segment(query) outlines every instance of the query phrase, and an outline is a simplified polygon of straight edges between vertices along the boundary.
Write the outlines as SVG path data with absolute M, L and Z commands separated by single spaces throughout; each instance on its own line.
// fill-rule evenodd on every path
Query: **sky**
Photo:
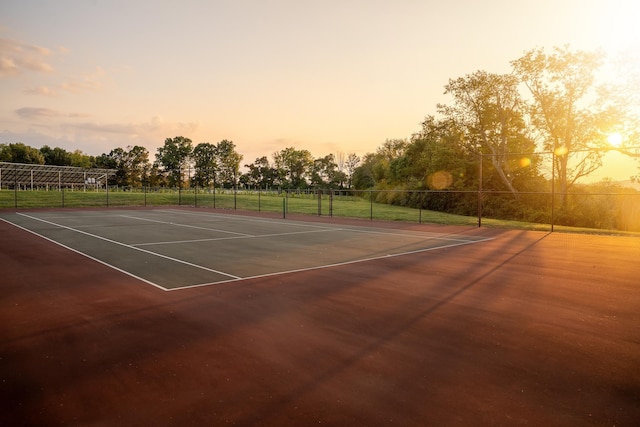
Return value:
M 0 5 L 0 143 L 20 142 L 38 148 L 46 145 L 98 156 L 115 148 L 140 145 L 148 149 L 152 158 L 167 137 L 186 136 L 196 143 L 233 140 L 245 164 L 288 147 L 309 150 L 315 158 L 339 152 L 362 154 L 373 152 L 388 139 L 411 138 L 427 115 L 436 114 L 436 104 L 451 101 L 443 93 L 447 81 L 481 70 L 498 73 L 510 73 L 510 62 L 532 49 L 569 45 L 572 49 L 603 50 L 610 56 L 638 44 L 640 8 L 634 0 L 486 0 L 481 2 L 474 0 L 180 0 L 7 0 Z

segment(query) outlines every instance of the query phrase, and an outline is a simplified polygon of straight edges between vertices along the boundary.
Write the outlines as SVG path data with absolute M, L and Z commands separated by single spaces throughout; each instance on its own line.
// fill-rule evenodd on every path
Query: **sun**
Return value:
M 621 146 L 623 141 L 623 138 L 621 134 L 617 132 L 608 135 L 607 140 L 610 145 L 617 148 Z

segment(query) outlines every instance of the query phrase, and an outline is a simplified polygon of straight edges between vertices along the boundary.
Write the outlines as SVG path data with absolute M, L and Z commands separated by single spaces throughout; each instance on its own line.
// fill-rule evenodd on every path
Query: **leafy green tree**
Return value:
M 139 187 L 144 183 L 146 183 L 150 167 L 148 150 L 141 146 L 128 146 L 126 149 L 118 148 L 111 150 L 108 156 L 111 160 L 109 163 L 111 167 L 117 169 L 116 176 L 116 184 L 125 187 Z
M 216 180 L 219 167 L 218 162 L 218 154 L 216 145 L 206 142 L 196 145 L 193 151 L 192 156 L 194 163 L 195 173 L 193 179 L 195 185 L 203 187 L 216 186 Z
M 374 174 L 374 168 L 378 161 L 378 158 L 375 153 L 366 153 L 364 158 L 354 170 L 351 176 L 351 186 L 357 190 L 365 190 L 374 189 L 376 185 L 376 180 Z
M 449 189 L 468 190 L 477 188 L 478 148 L 468 145 L 464 136 L 464 132 L 454 120 L 448 119 L 437 120 L 434 116 L 427 116 L 422 124 L 422 130 L 413 140 L 406 151 L 407 163 L 407 173 L 416 184 L 416 189 L 423 189 L 440 190 Z
M 313 164 L 313 158 L 311 154 L 308 150 L 298 150 L 293 147 L 289 147 L 273 154 L 274 166 L 277 172 L 277 184 L 287 188 L 305 188 L 308 184 L 307 180 L 310 174 L 310 171 Z
M 260 188 L 269 188 L 273 186 L 277 175 L 276 171 L 270 164 L 266 156 L 262 156 L 254 161 L 254 163 L 245 165 L 248 169 L 246 176 L 246 181 L 247 185 Z
M 554 153 L 554 171 L 565 204 L 567 191 L 579 178 L 587 176 L 602 165 L 601 159 L 603 152 L 596 149 L 606 146 L 606 136 L 602 131 L 602 123 L 607 121 L 607 111 L 591 99 L 596 99 L 595 74 L 603 62 L 603 54 L 598 52 L 572 51 L 568 47 L 554 48 L 553 53 L 547 53 L 542 49 L 535 49 L 527 52 L 520 58 L 512 62 L 515 75 L 525 84 L 531 95 L 529 106 L 530 121 L 535 133 L 545 150 Z
M 168 181 L 167 176 L 164 172 L 160 170 L 158 164 L 154 163 L 150 167 L 149 171 L 146 185 L 153 187 L 159 187 L 168 185 Z
M 427 116 L 422 124 L 422 130 L 415 135 L 406 151 L 408 180 L 411 184 L 410 190 L 430 190 L 434 193 L 414 195 L 418 200 L 411 201 L 411 205 L 441 211 L 468 215 L 474 212 L 473 208 L 478 204 L 471 203 L 468 191 L 477 189 L 478 169 L 478 148 L 467 143 L 463 129 L 452 119 L 437 119 L 432 116 Z M 464 191 L 460 193 L 450 193 L 449 190 Z
M 519 82 L 517 76 L 493 74 L 478 70 L 476 73 L 450 81 L 445 87 L 445 93 L 453 96 L 453 103 L 449 105 L 438 104 L 438 110 L 443 116 L 455 122 L 464 133 L 464 138 L 470 149 L 477 150 L 485 155 L 490 161 L 501 182 L 514 196 L 518 198 L 518 191 L 514 185 L 514 181 L 521 157 L 508 154 L 513 153 L 532 153 L 536 149 L 532 139 L 528 137 L 523 112 L 523 104 L 518 89 Z
M 406 182 L 405 179 L 406 177 L 402 169 L 405 163 L 404 157 L 406 153 L 409 143 L 406 139 L 387 139 L 383 145 L 378 148 L 375 155 L 376 160 L 372 167 L 373 176 L 378 189 L 382 189 L 391 188 L 399 186 L 405 186 Z
M 94 157 L 84 153 L 79 149 L 73 151 L 70 155 L 71 162 L 71 166 L 78 167 L 86 168 L 90 168 L 96 162 Z
M 333 188 L 337 187 L 340 183 L 342 177 L 339 172 L 337 164 L 335 163 L 333 154 L 330 154 L 323 157 L 315 159 L 312 164 L 310 181 L 312 186 L 318 188 L 328 187 Z
M 239 169 L 243 156 L 237 152 L 235 144 L 231 141 L 225 139 L 219 142 L 216 146 L 216 150 L 219 168 L 219 175 L 222 182 L 232 187 L 237 186 L 239 175 Z
M 0 144 L 0 161 L 15 163 L 32 164 L 45 164 L 45 158 L 39 150 L 21 143 L 10 143 L 8 144 Z
M 122 187 L 129 185 L 129 172 L 125 165 L 126 151 L 122 148 L 116 148 L 112 149 L 108 155 L 112 160 L 111 164 L 117 171 L 115 177 L 115 184 Z
M 71 153 L 68 152 L 62 148 L 59 147 L 51 148 L 45 144 L 40 150 L 45 160 L 45 164 L 49 165 L 64 166 L 70 166 L 72 163 Z
M 401 158 L 405 155 L 409 142 L 405 139 L 388 139 L 377 149 L 375 153 L 367 153 L 364 158 L 363 162 L 354 170 L 353 177 L 353 184 L 356 189 L 371 189 L 375 188 L 380 190 L 395 186 L 399 184 L 403 184 L 398 162 L 402 162 Z
M 387 139 L 384 144 L 377 149 L 376 153 L 379 157 L 384 159 L 388 161 L 398 158 L 404 155 L 410 143 L 405 139 Z
M 159 147 L 156 154 L 156 163 L 163 168 L 169 179 L 169 185 L 173 186 L 178 185 L 182 185 L 183 180 L 182 176 L 189 163 L 190 157 L 193 149 L 191 139 L 180 136 L 173 138 L 166 138 L 163 146 Z

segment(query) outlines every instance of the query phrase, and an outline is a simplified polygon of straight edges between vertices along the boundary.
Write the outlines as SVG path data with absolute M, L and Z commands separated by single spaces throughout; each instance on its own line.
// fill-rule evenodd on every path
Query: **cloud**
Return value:
M 54 96 L 56 95 L 56 91 L 46 86 L 39 86 L 39 87 L 27 89 L 24 90 L 25 93 L 43 96 Z
M 106 123 L 104 124 L 92 122 L 68 123 L 62 126 L 67 129 L 98 134 L 115 134 L 126 135 L 132 138 L 145 138 L 154 135 L 165 135 L 165 137 L 172 137 L 178 135 L 182 135 L 187 137 L 198 129 L 200 123 L 194 122 L 167 122 L 157 116 L 152 118 L 149 122 L 135 123 Z
M 200 128 L 200 124 L 196 122 L 172 122 L 157 116 L 145 121 L 135 122 L 116 122 L 104 123 L 93 121 L 81 120 L 88 115 L 75 113 L 67 113 L 52 109 L 44 108 L 25 107 L 15 111 L 24 121 L 27 127 L 21 130 L 8 130 L 0 131 L 0 143 L 21 142 L 32 147 L 39 148 L 45 145 L 61 147 L 68 151 L 80 150 L 90 155 L 98 155 L 109 152 L 114 149 L 137 145 L 147 148 L 151 154 L 155 154 L 157 148 L 163 145 L 165 139 L 183 135 L 196 141 L 194 137 Z
M 63 92 L 75 94 L 98 91 L 103 88 L 106 75 L 105 70 L 98 66 L 86 73 L 65 75 L 51 65 L 49 61 L 55 56 L 60 57 L 69 54 L 69 50 L 64 47 L 58 47 L 55 53 L 50 49 L 12 39 L 0 38 L 0 78 L 24 75 L 29 72 L 46 73 L 51 74 L 55 72 L 55 76 L 58 82 L 50 85 L 28 88 L 23 91 L 28 94 L 46 96 L 56 96 Z
M 150 153 L 155 153 L 156 148 L 161 146 L 166 138 L 181 135 L 191 139 L 201 125 L 197 122 L 170 122 L 154 116 L 150 121 L 142 122 L 117 123 L 81 122 L 71 121 L 63 123 L 58 127 L 59 131 L 67 140 L 76 141 L 78 148 L 92 154 L 107 153 L 115 148 L 138 145 L 147 148 Z M 100 153 L 95 150 L 102 150 Z
M 21 119 L 30 120 L 36 120 L 52 118 L 77 118 L 88 117 L 88 115 L 79 113 L 63 113 L 59 111 L 51 109 L 46 108 L 28 107 L 24 107 L 14 111 Z
M 72 130 L 95 133 L 98 134 L 112 134 L 135 135 L 139 133 L 140 125 L 132 124 L 119 124 L 115 123 L 109 124 L 101 124 L 89 122 L 85 122 L 83 123 L 70 123 L 63 126 L 64 128 Z
M 96 67 L 95 70 L 85 75 L 76 75 L 68 76 L 66 81 L 53 86 L 41 86 L 25 89 L 24 93 L 41 96 L 54 97 L 63 92 L 75 94 L 99 91 L 104 87 L 103 81 L 106 74 L 104 70 L 100 67 Z
M 96 67 L 92 72 L 82 76 L 70 76 L 68 80 L 60 84 L 60 89 L 73 93 L 80 93 L 100 90 L 103 86 L 102 81 L 106 73 L 101 67 Z
M 0 38 L 0 77 L 4 77 L 22 74 L 28 72 L 34 72 L 49 73 L 54 71 L 54 68 L 46 61 L 51 54 L 50 49 L 10 39 Z

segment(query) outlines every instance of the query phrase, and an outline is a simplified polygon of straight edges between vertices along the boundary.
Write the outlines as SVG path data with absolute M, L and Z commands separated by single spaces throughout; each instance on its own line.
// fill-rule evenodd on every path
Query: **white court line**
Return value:
M 346 229 L 325 229 L 323 230 L 302 231 L 294 232 L 278 233 L 259 235 L 246 235 L 227 237 L 200 239 L 173 241 L 149 242 L 146 243 L 132 244 L 134 246 L 165 245 L 173 244 L 192 243 L 227 240 L 254 239 L 269 237 L 274 237 L 303 234 L 320 233 L 339 231 L 343 231 Z
M 324 265 L 305 268 L 282 271 L 233 279 L 219 281 L 166 289 L 168 291 L 184 290 L 185 289 L 210 286 L 242 281 L 269 277 L 294 273 L 317 270 L 336 267 L 371 261 L 382 259 L 391 258 L 407 255 L 447 248 L 472 244 L 492 240 L 494 238 L 484 238 L 480 240 L 466 241 L 440 246 L 421 249 L 395 254 L 389 254 L 381 256 L 367 258 Z
M 161 211 L 177 214 L 188 215 L 209 218 L 215 218 L 228 221 L 235 220 L 247 222 L 254 222 L 272 224 L 276 223 L 279 224 L 284 224 L 295 225 L 300 227 L 317 228 L 332 229 L 335 227 L 318 225 L 306 223 L 302 223 L 291 221 L 286 221 L 278 219 L 268 219 L 268 220 L 252 218 L 239 215 L 229 215 L 213 213 L 190 212 L 178 210 L 165 209 Z
M 142 221 L 151 222 L 170 225 L 178 227 L 192 228 L 211 231 L 215 231 L 223 233 L 232 234 L 244 237 L 254 237 L 253 235 L 242 233 L 223 230 L 212 228 L 203 227 L 177 223 L 173 222 L 163 221 L 150 219 L 131 216 L 125 215 L 118 215 L 121 217 Z
M 119 215 L 110 214 L 90 215 L 76 214 L 79 212 L 75 211 L 76 215 L 71 214 L 63 215 L 48 215 L 45 213 L 46 218 L 49 219 L 60 219 L 79 218 L 83 219 L 108 218 L 112 218 L 117 216 Z
M 21 213 L 17 213 L 17 214 L 31 219 L 42 222 L 85 235 L 134 250 L 146 253 L 155 256 L 186 265 L 207 271 L 233 278 L 234 279 L 241 279 L 241 277 L 195 264 L 186 261 L 160 254 L 154 252 L 139 248 L 120 242 L 100 236 L 49 221 L 28 215 Z M 39 235 L 38 233 L 33 232 L 34 234 Z M 76 252 L 81 253 L 81 252 L 76 250 Z M 110 264 L 104 263 L 106 265 Z M 51 239 L 47 239 L 52 241 Z

